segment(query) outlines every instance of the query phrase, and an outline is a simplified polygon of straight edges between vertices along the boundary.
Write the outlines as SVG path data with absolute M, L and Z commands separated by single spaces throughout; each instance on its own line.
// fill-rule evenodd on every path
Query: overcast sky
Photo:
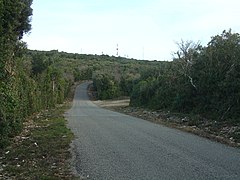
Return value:
M 211 37 L 221 33 L 223 30 L 231 28 L 233 32 L 240 32 L 240 25 L 239 21 L 240 15 L 240 0 L 54 0 L 34 0 L 33 5 L 32 30 L 29 35 L 25 35 L 24 40 L 27 42 L 30 49 L 45 50 L 56 50 L 68 52 L 88 54 L 100 54 L 117 55 L 116 49 L 118 44 L 120 56 L 127 56 L 131 58 L 151 60 L 168 60 L 172 59 L 172 52 L 177 49 L 175 42 L 182 40 L 187 40 L 200 41 L 203 46 L 210 41 Z

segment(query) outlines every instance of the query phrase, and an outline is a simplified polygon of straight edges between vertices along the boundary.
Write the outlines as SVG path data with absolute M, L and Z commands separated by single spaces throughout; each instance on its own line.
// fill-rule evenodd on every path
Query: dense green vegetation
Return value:
M 0 26 L 0 40 L 1 44 L 0 49 L 0 123 L 0 147 L 5 146 L 8 142 L 9 138 L 14 136 L 21 131 L 23 121 L 28 116 L 42 109 L 53 107 L 58 103 L 61 103 L 66 95 L 71 84 L 71 81 L 65 77 L 62 71 L 54 66 L 54 60 L 55 56 L 44 58 L 42 56 L 28 56 L 25 43 L 21 41 L 24 34 L 28 32 L 31 28 L 30 24 L 32 12 L 31 5 L 33 0 L 0 0 L 0 15 L 1 19 Z
M 159 70 L 152 69 L 150 74 L 148 69 L 141 77 L 135 86 L 131 96 L 131 104 L 135 106 L 140 106 L 158 109 L 164 109 L 173 110 L 179 112 L 199 114 L 217 121 L 227 120 L 231 122 L 239 122 L 240 104 L 239 105 L 240 96 L 239 92 L 240 86 L 240 36 L 236 33 L 232 33 L 231 30 L 225 31 L 220 35 L 214 36 L 208 44 L 206 48 L 189 41 L 179 43 L 179 50 L 177 53 L 177 58 L 165 66 L 159 66 Z
M 32 59 L 32 70 L 37 72 L 41 72 L 43 67 L 50 64 L 57 69 L 63 73 L 65 78 L 67 78 L 69 82 L 84 80 L 93 80 L 94 87 L 98 90 L 98 99 L 108 99 L 121 96 L 129 96 L 131 91 L 133 87 L 134 81 L 140 77 L 140 71 L 142 66 L 148 65 L 147 61 L 140 61 L 118 57 L 103 55 L 99 56 L 95 55 L 75 54 L 71 53 L 59 52 L 55 50 L 47 52 L 48 51 L 29 51 L 24 55 L 28 59 Z
M 21 122 L 22 118 L 29 109 L 28 107 L 22 114 L 21 112 L 21 103 L 28 103 L 26 99 L 21 100 L 23 96 L 28 94 L 28 91 L 23 91 L 24 87 L 22 86 L 24 81 L 27 80 L 28 81 L 26 90 L 31 87 L 27 87 L 32 83 L 29 79 L 29 82 L 24 72 L 22 59 L 21 54 L 25 44 L 20 41 L 24 33 L 28 32 L 32 26 L 29 23 L 32 12 L 30 6 L 32 2 L 27 0 L 23 1 L 17 0 L 18 1 L 8 0 L 0 0 L 0 16 L 1 17 L 0 26 L 0 89 L 0 147 L 3 145 L 9 135 L 19 130 L 19 126 L 21 126 Z

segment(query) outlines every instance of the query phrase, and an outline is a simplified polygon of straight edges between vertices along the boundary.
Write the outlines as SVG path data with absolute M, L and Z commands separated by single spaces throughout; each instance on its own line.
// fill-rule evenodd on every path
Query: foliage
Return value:
M 109 99 L 117 97 L 119 97 L 120 93 L 119 89 L 119 85 L 117 81 L 114 80 L 114 78 L 108 75 L 104 74 L 95 74 L 93 78 L 94 84 L 94 86 L 97 90 L 98 94 L 98 98 L 103 100 L 104 99 Z
M 220 35 L 212 37 L 207 47 L 202 47 L 198 44 L 194 44 L 190 41 L 185 42 L 183 41 L 178 44 L 180 50 L 176 53 L 178 57 L 168 64 L 159 69 L 153 68 L 149 69 L 141 75 L 141 77 L 135 86 L 131 96 L 131 104 L 135 106 L 142 106 L 157 109 L 167 109 L 181 112 L 196 113 L 204 115 L 217 121 L 228 119 L 232 121 L 239 122 L 240 105 L 239 104 L 240 96 L 239 92 L 240 86 L 240 73 L 240 37 L 238 33 L 232 33 L 231 30 L 225 31 Z
M 8 137 L 13 135 L 20 130 L 22 122 L 22 118 L 26 112 L 21 112 L 19 108 L 20 106 L 21 94 L 19 85 L 21 80 L 18 80 L 25 77 L 19 71 L 18 73 L 17 59 L 20 58 L 22 50 L 25 48 L 25 44 L 21 41 L 23 34 L 27 33 L 31 28 L 30 22 L 30 18 L 32 14 L 31 3 L 32 5 L 32 0 L 0 0 L 0 15 L 1 19 L 0 24 L 0 82 L 0 102 L 1 100 L 0 109 L 0 147 L 4 145 L 7 141 Z
M 198 87 L 198 96 L 196 97 L 198 102 L 198 107 L 203 107 L 203 111 L 211 114 L 216 116 L 221 120 L 225 118 L 239 117 L 239 100 L 240 96 L 239 91 L 240 86 L 239 81 L 240 73 L 239 75 L 240 55 L 240 37 L 238 33 L 232 33 L 230 29 L 229 31 L 225 31 L 220 35 L 214 36 L 208 44 L 208 47 L 204 48 L 201 52 L 200 56 L 196 60 L 196 62 L 193 67 L 193 78 L 197 80 L 195 80 Z
M 50 52 L 46 55 L 42 54 L 32 54 L 32 56 L 27 52 L 25 43 L 21 41 L 23 35 L 31 29 L 31 24 L 30 24 L 32 12 L 31 5 L 33 0 L 2 0 L 0 3 L 0 15 L 1 19 L 0 28 L 0 40 L 1 44 L 0 49 L 0 123 L 0 148 L 7 145 L 9 138 L 15 136 L 21 130 L 24 119 L 28 116 L 42 109 L 53 107 L 58 103 L 62 103 L 67 94 L 72 83 L 68 78 L 64 77 L 64 73 L 56 67 L 54 63 L 58 58 L 55 51 Z

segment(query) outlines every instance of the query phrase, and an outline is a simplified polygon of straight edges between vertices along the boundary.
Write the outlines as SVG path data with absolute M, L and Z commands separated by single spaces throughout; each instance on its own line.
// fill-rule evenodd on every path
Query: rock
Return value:
M 6 155 L 10 153 L 10 151 L 8 151 L 4 153 L 6 154 Z
M 143 114 L 147 114 L 148 112 L 147 111 L 143 111 Z
M 29 137 L 21 137 L 22 141 L 23 140 L 29 139 Z
M 183 122 L 188 122 L 189 121 L 187 117 L 185 117 L 180 120 Z

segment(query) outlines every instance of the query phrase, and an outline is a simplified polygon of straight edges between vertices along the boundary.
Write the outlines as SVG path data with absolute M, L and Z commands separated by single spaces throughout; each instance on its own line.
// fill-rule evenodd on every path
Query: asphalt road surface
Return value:
M 156 124 L 140 119 L 100 108 L 93 104 L 89 99 L 86 90 L 89 83 L 82 83 L 76 90 L 72 108 L 66 114 L 71 129 L 74 133 L 76 137 L 73 143 L 73 148 L 76 155 L 75 164 L 75 168 L 79 174 L 87 179 L 106 180 L 132 179 L 137 180 L 152 180 L 167 179 L 172 180 L 177 179 L 181 180 L 186 179 L 236 179 L 240 180 L 240 149 L 230 147 L 190 134 Z

